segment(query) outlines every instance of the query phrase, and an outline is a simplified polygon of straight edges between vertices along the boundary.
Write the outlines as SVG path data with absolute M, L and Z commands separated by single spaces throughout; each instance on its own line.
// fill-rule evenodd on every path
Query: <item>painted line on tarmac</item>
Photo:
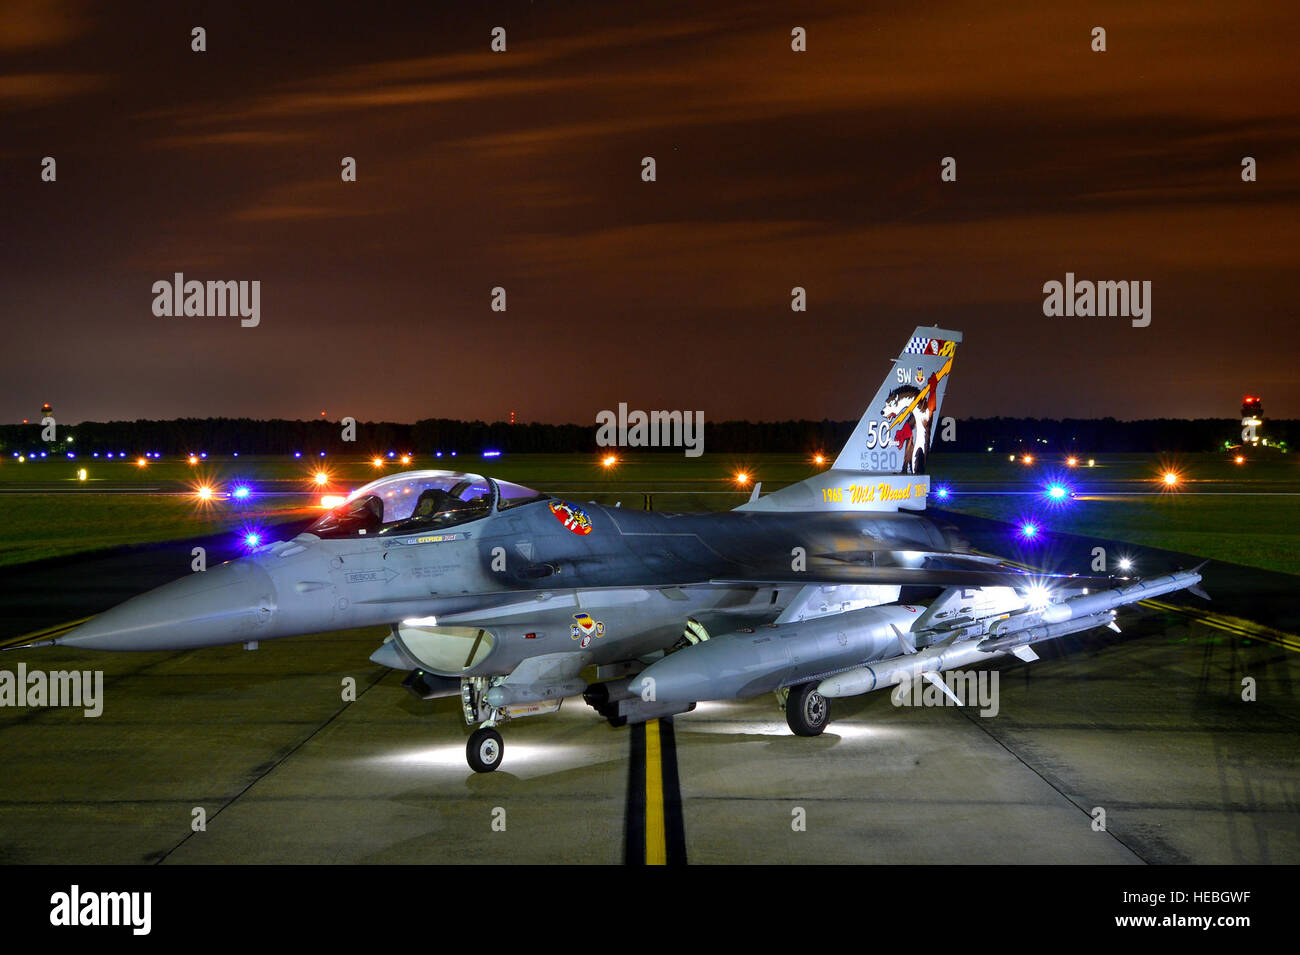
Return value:
M 630 752 L 627 811 L 625 822 L 625 863 L 631 865 L 680 865 L 686 862 L 684 827 L 673 724 L 670 717 L 630 726 Z
M 666 865 L 667 851 L 665 835 L 661 738 L 659 720 L 653 720 L 645 724 L 645 864 L 650 865 Z
M 1226 618 L 1212 612 L 1169 604 L 1149 598 L 1138 603 L 1154 609 L 1176 614 L 1228 633 L 1277 646 L 1295 652 L 1300 652 L 1300 640 L 1293 635 L 1245 622 L 1237 622 L 1235 618 Z

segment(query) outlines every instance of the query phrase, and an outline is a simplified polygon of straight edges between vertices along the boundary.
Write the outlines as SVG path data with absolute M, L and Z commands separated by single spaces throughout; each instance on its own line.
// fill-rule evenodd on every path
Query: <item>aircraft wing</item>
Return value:
M 1090 588 L 1114 586 L 1111 578 L 1030 572 L 1003 565 L 992 568 L 981 568 L 969 566 L 931 567 L 873 566 L 862 563 L 811 563 L 805 571 L 783 570 L 757 570 L 733 577 L 712 579 L 710 583 L 721 586 L 765 585 L 888 585 L 950 587 L 1025 587 L 1035 583 L 1052 582 Z
M 548 611 L 563 610 L 566 614 L 596 602 L 638 602 L 657 592 L 678 600 L 682 591 L 701 587 L 879 585 L 902 585 L 969 588 L 991 586 L 1025 587 L 1037 583 L 1066 584 L 1081 588 L 1113 587 L 1116 581 L 1110 578 L 1027 571 L 989 557 L 969 554 L 935 553 L 926 557 L 931 566 L 872 565 L 854 560 L 811 560 L 806 571 L 794 571 L 783 565 L 737 567 L 736 574 L 676 583 L 596 586 L 551 590 L 544 597 L 532 591 L 462 595 L 465 607 L 438 615 L 440 623 L 473 626 L 508 623 L 513 620 L 531 620 Z

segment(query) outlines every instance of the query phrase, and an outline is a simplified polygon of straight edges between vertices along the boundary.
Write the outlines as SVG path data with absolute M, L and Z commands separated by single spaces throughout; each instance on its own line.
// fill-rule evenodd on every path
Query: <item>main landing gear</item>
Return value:
M 785 702 L 785 710 L 787 722 L 793 733 L 800 736 L 811 737 L 820 735 L 829 723 L 829 700 L 817 692 L 817 684 L 810 682 L 789 689 Z

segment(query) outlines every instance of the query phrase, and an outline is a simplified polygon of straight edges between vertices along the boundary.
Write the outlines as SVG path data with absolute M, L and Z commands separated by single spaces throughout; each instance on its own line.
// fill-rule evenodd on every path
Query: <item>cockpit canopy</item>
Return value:
M 508 482 L 497 481 L 474 474 L 433 470 L 400 473 L 381 478 L 353 491 L 346 500 L 321 517 L 306 531 L 322 538 L 333 538 L 378 535 L 396 535 L 439 530 L 482 518 L 497 510 L 548 498 L 546 494 Z

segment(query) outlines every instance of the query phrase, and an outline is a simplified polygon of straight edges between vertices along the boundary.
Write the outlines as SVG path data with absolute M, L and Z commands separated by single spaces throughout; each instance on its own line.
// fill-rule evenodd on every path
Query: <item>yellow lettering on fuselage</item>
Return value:
M 907 483 L 897 487 L 889 483 L 881 483 L 877 485 L 865 485 L 853 484 L 843 488 L 822 488 L 823 503 L 843 503 L 846 497 L 853 504 L 864 504 L 878 501 L 894 501 L 925 497 L 928 492 L 928 485 L 923 483 Z
M 881 500 L 889 501 L 907 499 L 911 498 L 912 494 L 912 489 L 910 485 L 899 488 L 893 488 L 890 484 L 882 483 L 878 487 Z

